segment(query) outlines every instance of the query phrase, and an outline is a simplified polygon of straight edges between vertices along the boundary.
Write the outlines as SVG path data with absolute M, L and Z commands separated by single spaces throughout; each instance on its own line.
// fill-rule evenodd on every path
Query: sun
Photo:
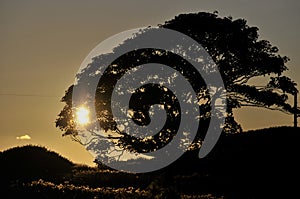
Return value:
M 85 125 L 89 123 L 90 122 L 89 115 L 89 111 L 88 109 L 84 107 L 81 107 L 77 109 L 76 114 L 76 120 L 79 125 Z

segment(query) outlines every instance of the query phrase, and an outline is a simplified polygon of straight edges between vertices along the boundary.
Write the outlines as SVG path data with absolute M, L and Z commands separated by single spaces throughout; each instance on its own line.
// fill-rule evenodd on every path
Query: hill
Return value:
M 46 179 L 53 179 L 58 178 L 70 172 L 74 164 L 70 161 L 56 153 L 57 152 L 50 151 L 44 147 L 29 145 L 25 146 L 12 148 L 7 150 L 0 153 L 0 164 L 1 182 L 17 181 L 28 181 L 37 179 L 41 178 Z
M 25 184 L 16 184 L 9 187 L 11 196 L 27 196 L 31 198 L 141 198 L 225 198 L 233 199 L 239 198 L 295 198 L 298 194 L 298 180 L 300 176 L 299 150 L 300 128 L 296 129 L 291 127 L 276 127 L 245 132 L 238 134 L 223 134 L 215 147 L 207 157 L 199 160 L 197 151 L 188 152 L 170 166 L 156 172 L 140 174 L 125 173 L 107 169 L 100 169 L 76 165 L 54 152 L 49 151 L 43 147 L 32 146 L 18 147 L 5 151 L 0 154 L 1 173 L 2 181 L 16 182 L 15 179 L 29 182 Z
M 293 182 L 298 182 L 300 175 L 300 156 L 299 152 L 300 128 L 286 127 L 273 127 L 275 128 L 262 129 L 236 134 L 222 135 L 214 149 L 204 159 L 196 159 L 198 152 L 192 152 L 188 153 L 180 159 L 168 169 L 168 172 L 172 171 L 176 176 L 179 172 L 181 176 L 190 176 L 190 178 L 184 178 L 189 182 L 187 183 L 178 176 L 178 180 L 179 186 L 186 190 L 194 191 L 200 188 L 206 192 L 221 193 L 226 193 L 226 195 L 233 195 L 237 198 L 244 198 L 245 194 L 253 197 L 249 198 L 254 198 L 262 193 L 267 194 L 264 198 L 275 197 L 280 194 L 295 195 L 298 191 L 297 185 Z

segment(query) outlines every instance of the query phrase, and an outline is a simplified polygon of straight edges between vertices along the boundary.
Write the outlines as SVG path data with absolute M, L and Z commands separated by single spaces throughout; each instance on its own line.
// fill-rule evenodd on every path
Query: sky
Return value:
M 220 16 L 231 16 L 235 19 L 242 18 L 248 20 L 248 25 L 259 27 L 260 39 L 266 39 L 279 48 L 279 54 L 288 56 L 291 60 L 287 65 L 289 70 L 286 74 L 300 85 L 300 41 L 298 37 L 300 33 L 300 1 L 294 0 L 235 0 L 190 0 L 186 1 L 178 0 L 128 0 L 124 1 L 112 0 L 107 1 L 99 0 L 89 0 L 85 1 L 73 0 L 58 1 L 34 0 L 21 1 L 13 0 L 0 0 L 0 151 L 19 145 L 32 144 L 43 146 L 55 151 L 77 163 L 93 165 L 93 157 L 79 144 L 66 137 L 61 136 L 62 132 L 55 127 L 55 120 L 63 105 L 60 100 L 67 88 L 74 82 L 76 74 L 83 60 L 96 45 L 107 38 L 120 32 L 135 28 L 160 24 L 181 13 L 187 13 L 203 11 L 209 12 L 218 11 Z M 254 108 L 243 108 L 235 112 L 237 119 L 245 130 L 285 125 L 292 125 L 293 120 L 292 116 L 277 112 Z M 300 90 L 300 86 L 296 87 Z

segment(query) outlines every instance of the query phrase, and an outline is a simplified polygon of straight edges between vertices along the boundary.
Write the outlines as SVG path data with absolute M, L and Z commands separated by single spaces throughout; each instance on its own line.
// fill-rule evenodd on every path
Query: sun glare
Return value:
M 89 111 L 88 109 L 84 107 L 80 107 L 76 112 L 76 119 L 77 123 L 81 125 L 85 125 L 89 123 L 90 122 L 89 117 Z

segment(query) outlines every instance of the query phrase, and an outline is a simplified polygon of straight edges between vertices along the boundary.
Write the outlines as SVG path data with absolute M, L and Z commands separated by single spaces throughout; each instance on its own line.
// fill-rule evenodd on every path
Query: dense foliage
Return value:
M 267 40 L 259 40 L 258 27 L 249 27 L 244 19 L 233 19 L 229 17 L 220 17 L 215 13 L 200 12 L 193 14 L 181 14 L 159 26 L 181 32 L 189 36 L 201 44 L 210 55 L 218 67 L 223 79 L 226 89 L 227 108 L 225 132 L 232 133 L 241 132 L 242 128 L 234 119 L 233 110 L 246 106 L 253 106 L 282 111 L 290 114 L 296 112 L 288 102 L 288 97 L 297 92 L 296 83 L 283 74 L 287 69 L 286 63 L 290 60 L 285 56 L 281 56 L 278 52 L 278 48 L 272 45 Z M 164 105 L 168 117 L 164 127 L 161 132 L 147 139 L 140 139 L 129 135 L 118 129 L 112 115 L 110 102 L 112 90 L 120 77 L 133 67 L 147 63 L 161 63 L 172 67 L 181 72 L 197 91 L 200 104 L 200 113 L 201 133 L 199 129 L 195 143 L 200 143 L 210 120 L 210 104 L 212 99 L 209 98 L 205 84 L 200 76 L 190 76 L 195 73 L 189 66 L 188 62 L 169 52 L 159 49 L 143 49 L 132 51 L 120 57 L 112 63 L 106 63 L 113 54 L 132 42 L 139 39 L 139 34 L 135 37 L 126 41 L 114 49 L 112 53 L 102 54 L 93 58 L 93 62 L 88 65 L 77 77 L 82 84 L 89 84 L 84 81 L 88 78 L 97 78 L 98 64 L 105 63 L 109 65 L 98 84 L 96 96 L 97 123 L 107 132 L 106 136 L 98 138 L 112 141 L 121 148 L 142 153 L 156 150 L 164 146 L 171 140 L 178 128 L 180 117 L 177 98 L 166 88 L 155 85 L 148 85 L 138 90 L 133 94 L 130 105 L 133 111 L 132 119 L 139 125 L 145 125 L 150 122 L 149 107 L 154 104 Z M 72 92 L 75 85 L 71 85 L 62 100 L 65 104 L 56 121 L 56 126 L 62 130 L 64 136 L 68 135 L 80 142 L 77 136 L 76 122 L 72 108 Z M 257 81 L 257 77 L 265 79 Z M 95 125 L 91 125 L 90 129 L 94 129 Z M 195 144 L 196 148 L 200 145 Z

